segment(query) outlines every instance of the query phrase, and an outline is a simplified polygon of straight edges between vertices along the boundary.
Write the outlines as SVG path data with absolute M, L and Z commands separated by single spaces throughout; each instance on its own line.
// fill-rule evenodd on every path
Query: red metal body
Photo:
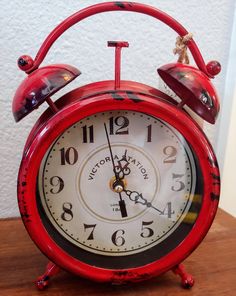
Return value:
M 195 122 L 184 112 L 176 108 L 176 106 L 160 98 L 146 94 L 134 93 L 135 97 L 141 99 L 138 103 L 131 99 L 126 91 L 120 91 L 110 92 L 92 95 L 87 95 L 87 99 L 76 97 L 72 90 L 69 96 L 68 101 L 74 95 L 74 102 L 69 104 L 56 114 L 37 126 L 37 133 L 31 134 L 24 152 L 18 180 L 18 194 L 20 211 L 26 227 L 31 237 L 45 255 L 54 263 L 64 269 L 84 277 L 100 282 L 109 281 L 117 283 L 123 283 L 129 281 L 138 281 L 158 275 L 174 267 L 186 258 L 198 245 L 206 234 L 212 222 L 216 212 L 219 196 L 219 183 L 214 180 L 219 177 L 219 173 L 216 159 L 210 144 L 201 130 Z M 84 263 L 70 256 L 57 245 L 45 229 L 41 221 L 37 208 L 35 192 L 38 170 L 41 161 L 48 148 L 55 139 L 67 128 L 76 122 L 85 117 L 96 113 L 111 110 L 127 110 L 140 111 L 162 119 L 176 128 L 179 132 L 183 134 L 198 157 L 203 175 L 204 183 L 204 192 L 202 208 L 198 218 L 194 227 L 186 238 L 177 248 L 167 255 L 156 262 L 137 268 L 122 270 L 101 269 Z M 123 101 L 114 100 L 114 93 L 122 97 Z M 104 81 L 104 89 L 107 85 Z
M 59 78 L 61 74 L 59 70 L 52 75 L 50 71 L 52 66 L 42 68 L 37 70 L 54 42 L 69 28 L 75 24 L 86 18 L 99 13 L 110 11 L 128 11 L 146 14 L 155 18 L 165 23 L 179 34 L 179 36 L 184 36 L 189 33 L 185 28 L 174 19 L 165 13 L 153 7 L 143 4 L 128 2 L 108 2 L 91 6 L 80 11 L 69 17 L 56 27 L 49 35 L 43 43 L 34 60 L 30 57 L 25 55 L 21 56 L 18 60 L 18 67 L 27 73 L 33 73 L 21 84 L 16 93 L 13 102 L 13 111 L 16 121 L 18 121 L 47 99 L 48 103 L 55 109 L 48 97 L 53 94 L 81 73 L 73 67 L 66 65 L 64 71 L 68 73 L 68 69 L 72 73 L 72 77 L 65 82 L 61 82 Z M 195 112 L 210 123 L 214 123 L 219 111 L 219 104 L 217 95 L 208 77 L 212 78 L 219 73 L 221 69 L 220 64 L 216 61 L 211 61 L 206 65 L 197 46 L 191 38 L 186 44 L 189 48 L 199 69 L 185 65 L 176 64 L 172 64 L 161 67 L 158 71 L 161 76 L 168 85 L 183 99 L 182 106 L 186 103 Z M 129 47 L 128 42 L 120 41 L 109 41 L 108 46 L 116 47 L 115 78 L 115 89 L 119 89 L 120 77 L 120 57 L 122 47 Z M 42 93 L 41 88 L 44 92 L 45 87 L 49 88 L 52 87 L 52 91 L 47 91 L 47 97 Z M 50 87 L 44 82 L 53 78 L 57 86 L 50 82 Z M 37 78 L 38 82 L 36 95 L 31 95 L 35 93 L 35 78 Z M 187 73 L 191 73 L 191 78 L 188 77 Z M 181 73 L 186 75 L 180 75 Z
M 115 86 L 115 90 L 120 88 L 120 78 L 121 60 L 121 51 L 122 47 L 129 47 L 129 43 L 128 42 L 120 41 L 108 41 L 108 47 L 115 47 Z
M 165 65 L 158 69 L 158 73 L 167 85 L 179 96 L 182 101 L 180 106 L 182 107 L 186 104 L 196 113 L 205 120 L 209 122 L 214 124 L 217 118 L 218 113 L 220 108 L 219 99 L 216 91 L 214 87 L 209 78 L 203 72 L 198 69 L 188 65 L 179 63 L 174 63 Z
M 44 59 L 47 53 L 55 41 L 68 29 L 75 24 L 86 18 L 96 14 L 111 11 L 135 12 L 145 14 L 153 17 L 161 21 L 166 24 L 174 30 L 180 36 L 184 36 L 189 33 L 182 25 L 170 16 L 162 11 L 155 8 L 151 6 L 139 3 L 131 2 L 115 1 L 117 2 L 109 2 L 97 4 L 86 8 L 76 13 L 69 17 L 56 27 L 48 36 L 43 43 L 36 56 L 32 67 L 32 62 L 28 63 L 29 67 L 20 68 L 28 73 L 29 73 L 38 68 Z M 187 44 L 193 56 L 196 63 L 200 70 L 210 77 L 213 77 L 212 73 L 208 71 L 202 56 L 196 44 L 192 38 Z M 32 58 L 27 59 L 32 61 Z
M 91 97 L 91 95 L 101 95 L 105 93 L 114 93 L 114 79 L 109 81 L 104 81 L 92 83 L 88 85 L 83 86 L 73 90 L 60 98 L 55 102 L 55 106 L 60 110 L 64 108 L 70 104 L 76 102 L 80 98 L 83 100 Z M 120 90 L 127 91 L 131 91 L 135 93 L 139 93 L 151 96 L 152 97 L 157 97 L 170 103 L 174 105 L 178 105 L 176 101 L 164 93 L 159 90 L 147 85 L 141 83 L 128 81 L 120 81 Z M 51 109 L 47 109 L 40 117 L 32 129 L 28 138 L 25 145 L 25 149 L 28 147 L 34 138 L 42 124 L 54 115 Z
M 13 99 L 12 107 L 12 111 L 16 122 L 20 121 L 24 117 L 34 110 L 52 95 L 58 91 L 73 80 L 79 75 L 81 74 L 79 70 L 74 67 L 67 65 L 51 65 L 38 69 L 25 78 L 18 88 Z
M 109 41 L 108 46 L 115 47 L 115 80 L 96 82 L 73 90 L 59 99 L 54 103 L 50 100 L 50 96 L 78 76 L 81 72 L 72 66 L 64 65 L 57 65 L 38 68 L 52 45 L 66 30 L 76 23 L 95 14 L 110 11 L 126 11 L 142 13 L 153 17 L 165 23 L 182 36 L 188 33 L 186 29 L 175 20 L 163 12 L 153 7 L 137 3 L 116 1 L 98 4 L 84 9 L 71 16 L 54 29 L 44 42 L 37 54 L 35 60 L 28 56 L 19 57 L 18 66 L 29 75 L 23 82 L 18 89 L 13 100 L 13 113 L 16 121 L 20 120 L 46 100 L 50 107 L 40 117 L 31 131 L 24 148 L 23 155 L 18 177 L 18 201 L 21 215 L 26 228 L 34 242 L 51 261 L 47 267 L 44 275 L 39 278 L 36 284 L 39 289 L 43 289 L 47 286 L 49 277 L 58 273 L 61 268 L 80 276 L 100 282 L 109 282 L 117 283 L 136 282 L 156 276 L 171 269 L 182 278 L 182 286 L 191 287 L 194 282 L 193 277 L 186 273 L 180 263 L 198 246 L 207 233 L 213 221 L 218 205 L 220 190 L 220 176 L 216 158 L 212 148 L 204 133 L 194 120 L 182 109 L 185 104 L 207 121 L 215 123 L 219 109 L 219 101 L 215 90 L 210 81 L 220 70 L 220 64 L 214 60 L 206 65 L 195 42 L 191 39 L 187 44 L 199 69 L 178 63 L 165 65 L 157 70 L 162 78 L 183 101 L 179 104 L 173 99 L 159 90 L 144 84 L 130 81 L 122 81 L 120 77 L 121 57 L 121 47 L 128 47 L 128 42 L 120 41 Z M 42 223 L 36 198 L 37 177 L 41 161 L 52 144 L 67 128 L 86 117 L 94 114 L 114 110 L 128 110 L 136 112 L 142 112 L 166 122 L 172 126 L 182 134 L 197 158 L 203 178 L 203 194 L 200 212 L 194 226 L 180 244 L 174 249 L 159 259 L 149 264 L 134 268 L 116 269 L 100 268 L 77 259 L 60 247 L 46 229 Z
M 36 285 L 39 290 L 43 290 L 47 287 L 49 283 L 50 277 L 54 276 L 60 272 L 60 268 L 53 263 L 51 262 L 49 262 L 46 267 L 46 271 L 45 274 L 44 274 L 37 279 L 36 284 Z

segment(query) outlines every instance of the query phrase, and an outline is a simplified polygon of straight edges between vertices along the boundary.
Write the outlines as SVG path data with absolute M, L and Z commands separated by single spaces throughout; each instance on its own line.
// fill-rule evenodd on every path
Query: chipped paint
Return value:
M 125 9 L 125 4 L 122 2 L 115 2 L 115 5 L 122 9 Z
M 214 194 L 216 193 L 211 192 L 210 196 L 212 201 L 216 201 L 214 200 L 218 201 L 220 197 L 220 195 L 218 194 Z
M 131 99 L 133 102 L 138 103 L 143 101 L 143 100 L 139 98 L 136 94 L 131 91 L 126 91 L 126 93 L 129 99 Z
M 123 270 L 119 271 L 116 271 L 114 272 L 112 277 L 111 280 L 113 284 L 125 284 L 130 283 L 137 282 L 149 279 L 151 278 L 151 275 L 147 273 L 139 273 Z

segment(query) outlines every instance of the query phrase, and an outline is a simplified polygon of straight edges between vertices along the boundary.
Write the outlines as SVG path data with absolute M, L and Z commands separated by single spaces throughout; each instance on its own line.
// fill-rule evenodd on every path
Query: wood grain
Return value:
M 90 281 L 82 279 L 70 274 L 63 272 L 53 278 L 48 289 L 42 292 L 38 291 L 34 285 L 34 281 L 39 275 L 43 273 L 47 260 L 40 252 L 30 239 L 20 219 L 0 220 L 0 227 L 0 296 L 18 296 L 53 295 L 60 296 L 69 295 L 92 296 L 96 295 L 107 296 L 118 296 L 122 295 L 131 296 L 177 296 L 181 295 L 196 296 L 205 295 L 207 296 L 236 295 L 236 219 L 227 214 L 221 210 L 219 210 L 213 225 L 207 236 L 198 248 L 185 262 L 185 267 L 188 272 L 193 274 L 196 282 L 194 287 L 190 290 L 181 289 L 179 277 L 169 272 L 157 278 L 137 284 L 132 284 L 121 286 L 115 286 L 108 284 L 91 283 Z

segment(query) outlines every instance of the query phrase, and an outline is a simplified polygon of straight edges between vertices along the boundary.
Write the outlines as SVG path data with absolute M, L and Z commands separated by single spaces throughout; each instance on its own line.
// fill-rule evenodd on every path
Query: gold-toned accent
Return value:
M 201 203 L 202 201 L 202 195 L 200 194 L 195 194 L 193 197 L 193 201 L 191 202 L 197 203 Z
M 121 192 L 125 189 L 127 188 L 127 180 L 125 179 L 121 179 L 122 184 L 123 186 L 122 190 L 119 191 L 119 186 L 120 185 L 116 186 L 116 190 L 114 187 L 113 189 L 114 184 L 116 181 L 116 177 L 114 176 L 110 179 L 109 184 L 109 186 L 112 191 L 117 193 Z
M 121 184 L 123 185 L 119 184 L 115 186 L 114 187 L 114 191 L 118 193 L 122 192 L 124 189 L 123 184 Z
M 71 78 L 71 77 L 65 74 L 64 76 L 63 74 L 63 78 L 65 81 L 69 81 Z
M 188 212 L 183 220 L 184 223 L 190 224 L 194 224 L 195 220 L 196 221 L 198 214 L 194 212 Z
M 184 198 L 187 202 L 190 198 L 191 200 L 191 196 L 192 196 L 192 202 L 195 203 L 201 203 L 202 201 L 202 195 L 200 194 L 196 194 L 190 196 L 189 194 L 186 194 L 184 197 Z

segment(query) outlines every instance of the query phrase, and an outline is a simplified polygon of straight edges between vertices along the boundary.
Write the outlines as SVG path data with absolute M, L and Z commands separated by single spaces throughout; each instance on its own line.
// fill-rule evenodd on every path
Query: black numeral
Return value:
M 118 230 L 114 232 L 111 238 L 114 245 L 118 246 L 119 247 L 124 245 L 125 244 L 125 240 L 123 236 L 121 236 L 125 234 L 125 231 L 123 230 Z
M 184 182 L 180 180 L 183 176 L 184 178 L 184 174 L 177 174 L 174 173 L 173 172 L 172 177 L 174 181 L 174 185 L 171 187 L 172 191 L 178 192 L 183 190 L 185 187 L 185 186 Z
M 93 125 L 89 126 L 86 125 L 82 127 L 83 137 L 83 143 L 94 143 L 94 129 Z
M 50 178 L 50 184 L 55 188 L 50 189 L 50 192 L 53 194 L 57 194 L 61 192 L 63 190 L 64 186 L 64 182 L 62 178 L 58 176 L 54 176 Z
M 72 204 L 67 202 L 65 202 L 64 204 L 63 202 L 62 210 L 63 208 L 63 213 L 61 214 L 61 218 L 65 221 L 67 222 L 72 220 L 73 219 Z
M 129 124 L 129 120 L 128 118 L 123 116 L 120 116 L 115 118 L 113 117 L 109 118 L 109 121 L 110 135 L 125 135 L 129 133 L 129 129 L 128 128 Z
M 175 213 L 174 210 L 172 212 L 172 206 L 171 202 L 168 202 L 166 206 L 162 212 L 161 215 L 167 215 L 168 218 L 171 218 L 174 213 Z
M 152 125 L 148 125 L 150 126 L 147 126 L 148 131 L 147 136 L 147 142 L 152 142 Z
M 177 149 L 173 146 L 166 146 L 163 150 L 164 154 L 167 156 L 164 160 L 164 163 L 176 163 L 176 161 Z
M 151 227 L 145 227 L 150 225 L 154 222 L 153 221 L 147 222 L 142 221 L 142 228 L 140 228 L 144 231 L 140 234 L 142 236 L 140 237 L 146 238 L 150 237 L 154 235 L 154 233 L 153 229 L 149 228 Z
M 77 150 L 73 147 L 70 147 L 67 149 L 64 148 L 60 149 L 61 155 L 61 165 L 67 165 L 65 164 L 73 165 L 77 162 L 78 158 L 78 154 Z
M 88 240 L 93 240 L 94 238 L 94 231 L 97 224 L 87 225 L 89 224 L 84 224 L 84 231 L 86 231 L 88 229 L 92 229 L 87 239 Z

